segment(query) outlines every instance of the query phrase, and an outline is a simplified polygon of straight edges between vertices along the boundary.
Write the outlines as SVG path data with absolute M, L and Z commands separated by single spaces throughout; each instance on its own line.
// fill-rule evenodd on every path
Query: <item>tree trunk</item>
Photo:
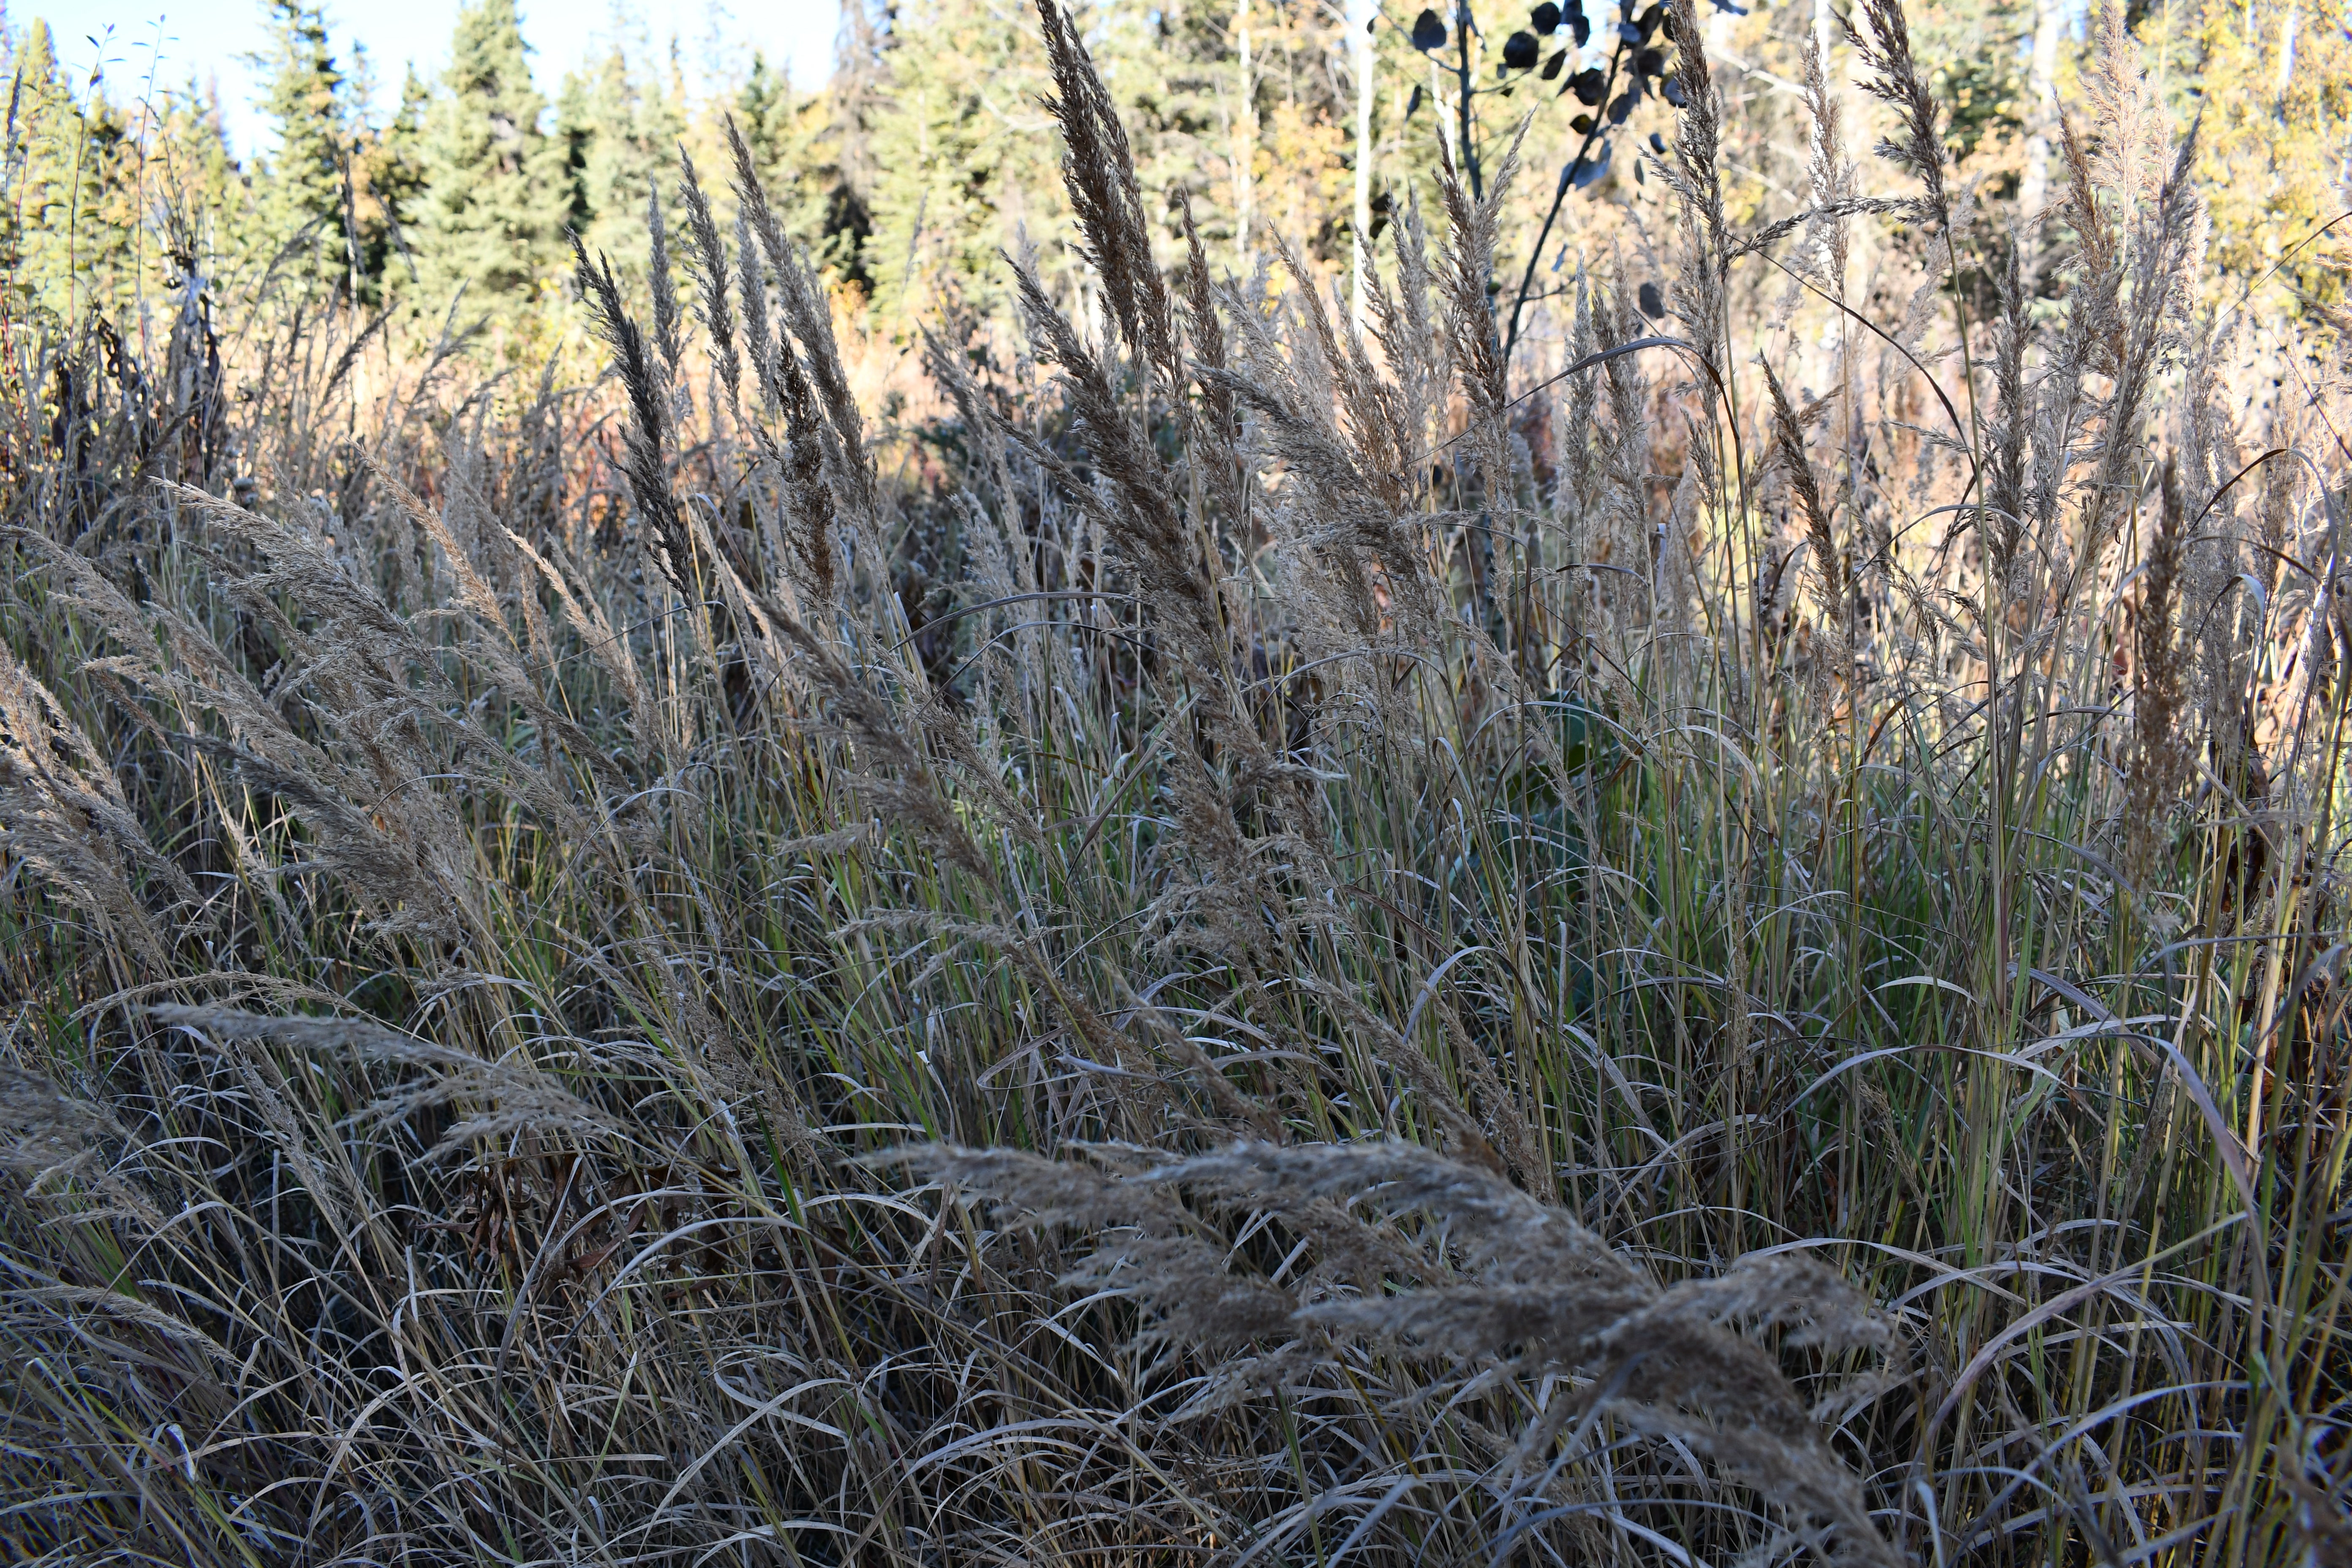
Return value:
M 1254 164 L 1257 127 L 1249 29 L 1249 0 L 1236 0 L 1234 26 L 1238 59 L 1239 99 L 1234 127 L 1234 165 L 1236 252 L 1243 273 L 1250 270 L 1251 246 L 1250 239 L 1254 201 Z
M 1359 331 L 1364 323 L 1367 270 L 1373 264 L 1370 236 L 1371 184 L 1374 157 L 1372 133 L 1376 66 L 1371 28 L 1378 15 L 1377 0 L 1351 0 L 1348 9 L 1357 100 L 1356 108 L 1351 313 Z
M 2064 18 L 2061 0 L 2036 0 L 2034 30 L 2029 73 L 2029 89 L 2032 98 L 2025 165 L 2020 194 L 2020 216 L 2029 226 L 2047 205 L 2050 163 L 2058 115 L 2054 82 L 2060 32 Z

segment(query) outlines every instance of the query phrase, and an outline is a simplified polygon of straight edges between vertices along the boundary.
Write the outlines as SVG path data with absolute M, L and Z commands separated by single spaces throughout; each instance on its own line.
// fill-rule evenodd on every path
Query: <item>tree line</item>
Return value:
M 157 79 L 126 103 L 68 68 L 46 24 L 0 33 L 9 89 L 0 251 L 12 318 L 121 317 L 191 285 L 439 322 L 450 310 L 518 327 L 569 307 L 570 234 L 640 272 L 648 201 L 667 199 L 681 155 L 713 167 L 730 120 L 752 149 L 789 226 L 855 304 L 902 323 L 943 298 L 981 312 L 1003 301 L 1006 255 L 1024 255 L 1088 309 L 1045 100 L 1052 89 L 1025 8 L 972 0 L 853 0 L 828 83 L 804 91 L 757 52 L 726 79 L 687 70 L 676 45 L 613 42 L 552 85 L 537 79 L 513 0 L 480 0 L 461 11 L 442 63 L 407 65 L 394 109 L 378 111 L 374 60 L 333 40 L 320 5 L 268 0 L 258 108 L 276 135 L 267 153 L 234 149 L 208 90 Z M 1633 4 L 1446 6 L 1412 15 L 1367 0 L 1173 0 L 1082 8 L 1086 37 L 1118 107 L 1171 253 L 1182 245 L 1179 194 L 1221 271 L 1246 279 L 1286 248 L 1338 274 L 1408 207 L 1432 208 L 1430 175 L 1446 152 L 1491 163 L 1525 118 L 1524 174 L 1503 229 L 1505 273 L 1539 282 L 1566 261 L 1623 256 L 1659 191 L 1637 155 L 1609 160 L 1610 142 L 1671 130 L 1671 65 L 1636 70 L 1654 39 Z M 2211 0 L 2134 10 L 2135 35 L 2200 131 L 2221 262 L 2246 278 L 2269 267 L 2323 306 L 2337 298 L 2325 244 L 2281 259 L 2286 243 L 2342 208 L 2352 159 L 2352 55 L 2344 7 Z M 2114 132 L 2074 84 L 2080 15 L 2063 0 L 1954 0 L 1921 15 L 1917 47 L 1937 69 L 1958 174 L 1980 203 L 2041 208 L 2066 174 L 2063 112 L 2091 144 Z M 1711 45 L 1730 58 L 1739 155 L 1754 175 L 1734 219 L 1775 216 L 1774 194 L 1802 188 L 1802 139 L 1782 94 L 1826 5 L 1717 3 Z M 1598 88 L 1622 26 L 1627 92 Z
M 373 61 L 358 47 L 337 48 L 320 6 L 299 0 L 264 0 L 268 31 L 257 104 L 276 145 L 244 156 L 229 143 L 219 103 L 199 84 L 145 83 L 137 102 L 115 102 L 95 69 L 77 81 L 45 22 L 9 36 L 6 203 L 0 218 L 7 309 L 20 320 L 130 310 L 144 297 L 197 284 L 322 307 L 444 314 L 453 304 L 499 321 L 518 322 L 563 286 L 573 232 L 593 247 L 639 250 L 646 200 L 674 174 L 681 144 L 709 143 L 717 121 L 730 116 L 770 170 L 785 175 L 807 241 L 847 273 L 857 271 L 863 201 L 842 179 L 823 95 L 795 92 L 781 70 L 757 55 L 729 92 L 696 98 L 678 61 L 635 58 L 617 42 L 564 78 L 551 97 L 535 76 L 513 0 L 484 0 L 462 9 L 438 70 L 409 64 L 392 112 L 376 113 Z

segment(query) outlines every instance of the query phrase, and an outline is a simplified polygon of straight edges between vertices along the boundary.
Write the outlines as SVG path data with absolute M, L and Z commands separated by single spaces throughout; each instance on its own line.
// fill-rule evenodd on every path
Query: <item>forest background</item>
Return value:
M 247 307 L 258 300 L 360 308 L 395 358 L 450 324 L 485 328 L 507 364 L 584 344 L 566 232 L 642 280 L 645 204 L 683 152 L 706 170 L 721 164 L 726 120 L 740 126 L 792 234 L 821 262 L 872 383 L 891 376 L 942 291 L 983 321 L 1005 303 L 1009 257 L 1027 253 L 1083 320 L 1091 309 L 1045 99 L 1051 81 L 1024 7 L 948 0 L 847 8 L 829 81 L 805 91 L 756 51 L 728 79 L 687 65 L 677 40 L 614 42 L 586 68 L 540 81 L 512 0 L 487 0 L 462 12 L 444 61 L 409 63 L 394 111 L 376 112 L 373 61 L 336 38 L 320 6 L 268 0 L 269 55 L 256 63 L 275 147 L 239 152 L 205 89 L 152 72 L 134 102 L 110 98 L 97 70 L 77 73 L 45 23 L 0 32 L 8 79 L 9 205 L 0 218 L 7 313 L 16 321 L 101 318 L 128 339 L 152 332 L 176 292 Z M 1080 7 L 1081 24 L 1128 129 L 1143 186 L 1165 205 L 1159 238 L 1177 253 L 1176 192 L 1187 194 L 1214 268 L 1246 279 L 1280 240 L 1337 274 L 1408 200 L 1433 208 L 1438 138 L 1457 132 L 1454 49 L 1418 50 L 1402 11 L 1279 0 L 1188 5 Z M 2223 291 L 2261 279 L 2289 311 L 2338 303 L 2327 246 L 2281 253 L 2336 214 L 2352 163 L 2352 54 L 2345 10 L 2291 1 L 2177 0 L 2130 6 L 2126 20 L 2173 114 L 2200 121 L 2199 171 L 2211 221 L 2210 285 Z M 1957 183 L 1986 206 L 2031 216 L 2048 204 L 2060 112 L 2076 100 L 2087 14 L 2076 0 L 1959 0 L 1922 11 L 1914 43 L 1944 106 Z M 1708 48 L 1727 68 L 1750 137 L 1733 155 L 1730 220 L 1748 223 L 1806 185 L 1807 137 L 1798 121 L 1801 47 L 1829 14 L 1823 4 L 1715 9 Z M 1629 157 L 1582 176 L 1557 226 L 1544 228 L 1555 181 L 1521 179 L 1500 232 L 1496 277 L 1531 279 L 1530 344 L 1559 335 L 1538 307 L 1577 265 L 1643 268 L 1669 195 Z M 1494 141 L 1528 113 L 1528 166 L 1563 174 L 1584 144 L 1568 69 L 1504 78 L 1507 39 L 1475 36 L 1478 138 Z M 1565 29 L 1540 47 L 1580 67 L 1606 61 L 1606 32 L 1577 50 Z M 1906 279 L 1864 254 L 1874 304 L 1899 306 Z M 1633 136 L 1668 119 L 1655 95 L 1629 117 Z

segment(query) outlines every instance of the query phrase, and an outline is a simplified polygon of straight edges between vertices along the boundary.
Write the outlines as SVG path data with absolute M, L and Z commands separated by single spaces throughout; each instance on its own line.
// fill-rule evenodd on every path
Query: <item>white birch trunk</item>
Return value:
M 1234 131 L 1234 166 L 1236 249 L 1244 273 L 1250 269 L 1252 250 L 1250 239 L 1254 202 L 1254 165 L 1257 129 L 1252 67 L 1249 23 L 1249 0 L 1236 0 L 1234 26 L 1238 58 L 1239 99 Z
M 1378 14 L 1377 0 L 1350 0 L 1347 13 L 1355 72 L 1356 109 L 1351 314 L 1359 331 L 1364 326 L 1367 270 L 1372 264 L 1370 236 L 1372 173 L 1374 157 L 1372 132 L 1376 82 L 1376 62 L 1371 27 Z
M 2063 10 L 2062 0 L 2036 0 L 2034 30 L 2029 73 L 2029 89 L 2032 97 L 2025 164 L 2020 193 L 2020 215 L 2028 226 L 2038 218 L 2047 205 L 2050 164 L 2058 116 L 2054 80 Z

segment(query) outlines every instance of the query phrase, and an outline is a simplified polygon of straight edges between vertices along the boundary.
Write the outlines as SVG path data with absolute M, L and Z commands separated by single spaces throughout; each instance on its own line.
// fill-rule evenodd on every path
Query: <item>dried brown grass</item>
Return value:
M 1695 6 L 1680 4 L 1673 332 L 1638 310 L 1643 262 L 1591 256 L 1567 295 L 1559 387 L 1504 364 L 1486 294 L 1504 209 L 1444 179 L 1442 237 L 1405 205 L 1360 333 L 1279 244 L 1286 292 L 1217 279 L 1196 241 L 1167 255 L 1108 95 L 1067 16 L 1041 9 L 1071 195 L 1111 323 L 1102 333 L 1024 270 L 1023 349 L 945 309 L 926 347 L 954 438 L 923 449 L 858 408 L 824 296 L 735 143 L 731 214 L 682 165 L 680 255 L 651 208 L 647 299 L 583 251 L 576 279 L 618 385 L 517 396 L 451 384 L 441 355 L 345 427 L 299 376 L 236 417 L 254 473 L 216 470 L 213 416 L 157 378 L 88 415 L 99 470 L 11 469 L 0 702 L 0 1133 L 5 1550 L 21 1561 L 786 1563 L 2301 1562 L 2343 1534 L 2345 991 L 2342 984 L 2340 463 L 2300 437 L 2336 404 L 2242 428 L 2227 411 L 2240 350 L 2200 314 L 2198 194 L 2114 23 L 2096 67 L 2117 134 L 2068 142 L 2070 255 L 2038 313 L 2022 239 L 1995 247 L 1994 319 L 1969 320 L 1968 216 L 1899 8 L 1871 0 L 1857 37 L 1901 187 L 1843 163 L 1864 110 L 1809 52 L 1812 175 L 1803 209 L 1742 228 L 1717 173 L 1748 110 L 1711 79 Z M 1905 319 L 1866 330 L 1855 258 L 1914 225 Z M 1790 508 L 1822 592 L 1805 603 L 1776 511 Z M 29 407 L 51 362 L 18 357 L 9 394 Z

